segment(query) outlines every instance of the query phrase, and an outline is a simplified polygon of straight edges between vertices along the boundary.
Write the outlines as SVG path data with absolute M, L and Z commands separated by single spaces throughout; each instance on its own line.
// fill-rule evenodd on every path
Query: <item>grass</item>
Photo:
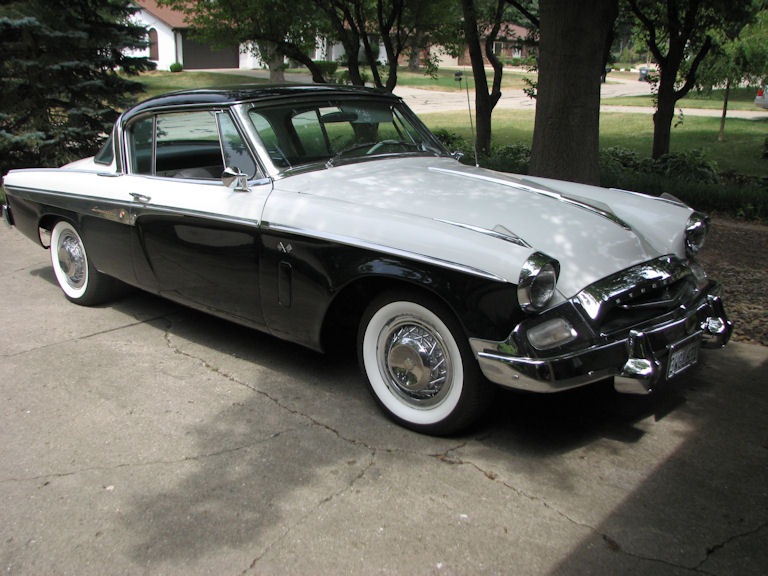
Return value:
M 139 100 L 178 90 L 211 87 L 227 87 L 253 83 L 265 83 L 265 80 L 238 74 L 208 72 L 188 71 L 177 73 L 156 71 L 143 74 L 137 79 L 145 86 L 145 91 L 137 96 Z
M 398 70 L 398 85 L 430 90 L 445 91 L 457 91 L 466 89 L 466 85 L 463 81 L 460 87 L 455 78 L 455 71 L 462 70 L 463 78 L 468 84 L 471 91 L 475 85 L 471 67 L 447 68 L 443 67 L 438 70 L 436 79 L 417 72 L 410 72 L 405 69 Z M 505 69 L 502 78 L 502 90 L 519 89 L 526 87 L 525 78 L 535 79 L 535 74 L 523 72 L 516 69 Z M 492 82 L 492 72 L 487 69 L 486 74 L 489 86 Z
M 724 90 L 714 90 L 710 93 L 692 91 L 675 105 L 678 108 L 707 109 L 722 110 L 723 104 Z M 762 111 L 763 109 L 754 105 L 754 100 L 757 90 L 756 88 L 746 88 L 741 87 L 731 90 L 729 97 L 728 110 Z M 655 107 L 653 96 L 630 96 L 626 97 L 608 98 L 601 99 L 601 104 L 612 105 L 650 107 Z

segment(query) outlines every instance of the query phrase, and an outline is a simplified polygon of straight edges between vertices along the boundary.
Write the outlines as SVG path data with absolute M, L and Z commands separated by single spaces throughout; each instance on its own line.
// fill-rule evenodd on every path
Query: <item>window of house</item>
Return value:
M 156 29 L 150 29 L 148 33 L 149 49 L 149 59 L 155 61 L 159 61 L 158 33 Z

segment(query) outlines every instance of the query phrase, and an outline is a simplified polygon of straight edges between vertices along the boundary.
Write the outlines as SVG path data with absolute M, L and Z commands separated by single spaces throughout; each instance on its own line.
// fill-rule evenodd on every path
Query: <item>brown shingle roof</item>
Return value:
M 190 24 L 186 20 L 187 16 L 183 12 L 164 6 L 158 6 L 157 0 L 132 0 L 135 4 L 175 29 L 180 29 L 189 28 Z

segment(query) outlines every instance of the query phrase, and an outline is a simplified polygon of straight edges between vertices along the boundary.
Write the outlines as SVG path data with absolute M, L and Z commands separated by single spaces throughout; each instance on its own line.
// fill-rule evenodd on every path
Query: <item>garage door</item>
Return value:
M 239 52 L 237 46 L 221 49 L 213 48 L 209 45 L 203 44 L 188 37 L 187 32 L 182 32 L 182 41 L 184 60 L 184 68 L 189 69 L 239 68 Z

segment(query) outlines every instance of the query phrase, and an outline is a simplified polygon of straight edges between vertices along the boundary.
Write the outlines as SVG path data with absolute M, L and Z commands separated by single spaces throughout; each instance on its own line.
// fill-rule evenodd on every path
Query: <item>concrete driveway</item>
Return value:
M 618 397 L 602 389 L 589 389 L 545 397 L 502 393 L 484 425 L 462 437 L 442 439 L 417 435 L 387 422 L 368 395 L 351 357 L 326 357 L 137 292 L 106 307 L 83 308 L 67 303 L 55 283 L 46 252 L 13 230 L 0 225 L 0 391 L 0 571 L 9 575 L 200 574 L 230 575 L 307 574 L 515 574 L 762 575 L 768 570 L 768 349 L 735 343 L 723 352 L 708 352 L 690 378 L 654 398 Z

